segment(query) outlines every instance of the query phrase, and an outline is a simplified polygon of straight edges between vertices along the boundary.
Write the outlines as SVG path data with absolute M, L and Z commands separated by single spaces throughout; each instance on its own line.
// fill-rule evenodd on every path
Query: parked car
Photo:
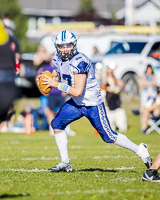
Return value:
M 92 59 L 92 62 L 95 68 L 95 70 L 97 69 L 104 68 L 108 67 L 110 63 L 114 63 L 117 67 L 114 73 L 117 78 L 119 78 L 123 79 L 125 86 L 124 91 L 128 93 L 137 94 L 139 93 L 138 80 L 138 79 L 145 71 L 147 65 L 150 64 L 152 65 L 155 73 L 158 76 L 157 81 L 157 85 L 160 86 L 160 57 L 158 53 L 159 51 L 160 53 L 160 36 L 144 36 L 140 35 L 142 36 L 129 36 L 123 37 L 122 41 L 118 42 L 112 42 L 117 45 L 110 49 L 107 53 L 100 57 L 96 57 Z
M 115 71 L 115 76 L 118 78 L 122 78 L 125 84 L 125 88 L 124 91 L 128 93 L 135 94 L 139 94 L 138 79 L 145 71 L 147 64 L 152 64 L 154 71 L 157 76 L 157 85 L 160 86 L 160 56 L 158 56 L 157 52 L 160 52 L 160 36 L 125 35 L 121 36 L 116 36 L 110 37 L 109 42 L 106 44 L 111 46 L 107 46 L 108 51 L 104 54 L 96 56 L 91 58 L 92 63 L 96 71 L 97 69 L 106 68 L 110 63 L 117 65 L 117 69 Z M 35 83 L 35 75 L 38 68 L 33 65 L 33 59 L 34 53 L 26 53 L 21 55 L 21 62 L 25 67 L 27 73 L 23 76 L 18 76 L 16 80 L 17 85 L 22 89 L 22 95 L 29 97 L 36 97 L 40 95 L 40 93 Z M 101 44 L 100 39 L 99 44 L 100 46 L 100 42 Z M 98 38 L 97 41 L 98 43 Z

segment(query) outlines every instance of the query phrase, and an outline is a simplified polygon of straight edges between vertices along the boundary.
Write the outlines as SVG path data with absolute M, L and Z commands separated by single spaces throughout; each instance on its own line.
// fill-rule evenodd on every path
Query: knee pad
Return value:
M 51 123 L 51 125 L 53 129 L 58 129 L 63 130 L 67 127 L 66 126 L 65 124 L 60 122 L 60 121 L 55 118 L 54 118 Z

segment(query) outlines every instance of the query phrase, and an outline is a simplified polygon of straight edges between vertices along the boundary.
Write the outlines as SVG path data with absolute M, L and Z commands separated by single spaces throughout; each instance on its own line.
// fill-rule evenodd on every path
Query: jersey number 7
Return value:
M 71 86 L 71 76 L 66 74 L 63 74 L 63 79 L 65 79 L 66 80 L 68 85 Z

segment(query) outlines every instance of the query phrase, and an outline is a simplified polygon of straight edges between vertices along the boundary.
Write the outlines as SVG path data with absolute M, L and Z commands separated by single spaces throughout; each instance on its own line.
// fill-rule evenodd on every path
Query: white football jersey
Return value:
M 53 61 L 52 61 L 58 74 L 60 81 L 70 86 L 73 86 L 74 88 L 74 78 L 75 74 L 80 73 L 86 73 L 87 77 L 86 79 L 86 83 L 84 89 L 82 93 L 79 97 L 72 96 L 72 98 L 77 105 L 94 106 L 96 106 L 103 102 L 103 97 L 102 99 L 101 93 L 100 86 L 99 86 L 95 77 L 95 73 L 92 65 L 91 62 L 87 56 L 82 53 L 78 52 L 74 57 L 69 60 L 63 62 L 57 53 L 55 53 L 53 57 Z

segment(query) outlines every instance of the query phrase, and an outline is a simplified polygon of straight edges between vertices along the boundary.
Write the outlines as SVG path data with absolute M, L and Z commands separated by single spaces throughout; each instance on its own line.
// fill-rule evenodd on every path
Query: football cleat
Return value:
M 142 128 L 141 132 L 142 134 L 146 134 L 146 128 L 144 131 Z
M 56 165 L 53 167 L 48 169 L 48 171 L 53 172 L 57 172 L 62 171 L 67 172 L 72 171 L 72 166 L 70 162 L 68 163 L 66 163 L 62 161 L 57 165 Z
M 143 143 L 142 142 L 139 146 L 137 154 L 142 160 L 148 169 L 152 164 L 152 159 L 149 154 L 147 145 Z
M 133 109 L 132 112 L 133 114 L 137 115 L 141 114 L 140 113 L 139 109 Z
M 160 182 L 160 178 L 158 174 L 158 171 L 153 169 L 147 169 L 142 176 L 142 180 L 145 181 Z

